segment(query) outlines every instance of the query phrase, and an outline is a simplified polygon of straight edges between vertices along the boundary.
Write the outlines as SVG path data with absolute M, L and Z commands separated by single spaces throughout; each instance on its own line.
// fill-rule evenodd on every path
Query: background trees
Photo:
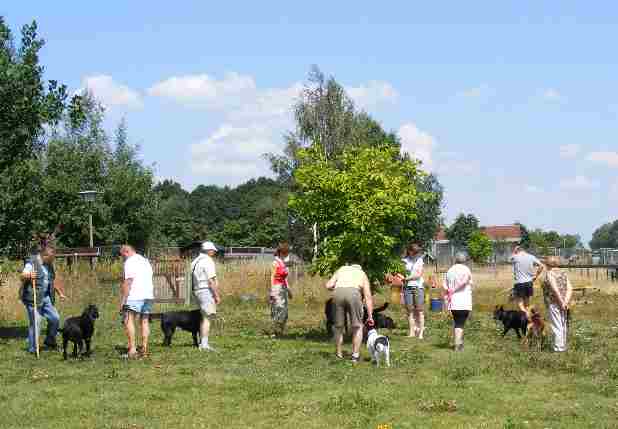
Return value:
M 589 244 L 592 249 L 609 248 L 618 248 L 618 220 L 605 224 L 598 228 L 593 234 L 592 239 Z
M 460 213 L 453 223 L 446 231 L 447 238 L 457 247 L 462 249 L 466 249 L 470 240 L 474 233 L 477 233 L 480 229 L 479 220 L 472 214 L 468 214 Z

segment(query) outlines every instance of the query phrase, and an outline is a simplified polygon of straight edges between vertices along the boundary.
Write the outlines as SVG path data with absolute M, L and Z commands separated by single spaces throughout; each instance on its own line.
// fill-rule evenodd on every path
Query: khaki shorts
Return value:
M 210 289 L 202 289 L 194 291 L 194 294 L 200 308 L 203 317 L 211 318 L 215 316 L 217 311 L 216 304 L 212 293 Z
M 349 287 L 347 288 L 336 288 L 334 293 L 335 315 L 335 327 L 342 329 L 345 325 L 346 317 L 346 313 L 349 313 L 351 327 L 362 327 L 364 311 L 360 290 L 354 287 Z

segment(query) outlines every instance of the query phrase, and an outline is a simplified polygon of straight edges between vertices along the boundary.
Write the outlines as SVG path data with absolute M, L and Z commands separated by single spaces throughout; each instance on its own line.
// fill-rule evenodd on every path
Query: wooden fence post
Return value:
M 185 280 L 184 278 L 185 286 L 185 295 L 184 304 L 188 306 L 191 304 L 192 283 L 191 260 L 187 258 L 184 263 L 185 263 Z

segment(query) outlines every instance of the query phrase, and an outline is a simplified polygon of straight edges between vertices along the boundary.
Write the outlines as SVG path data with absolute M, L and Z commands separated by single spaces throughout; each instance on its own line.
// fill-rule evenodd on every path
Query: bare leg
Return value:
M 363 331 L 361 327 L 352 327 L 352 348 L 353 356 L 359 356 L 361 344 L 362 344 L 363 335 Z
M 149 317 L 148 315 L 145 315 L 141 316 L 141 329 L 142 347 L 142 351 L 143 355 L 147 355 L 148 351 L 148 346 L 150 331 Z
M 343 356 L 342 346 L 343 344 L 343 328 L 336 327 L 334 330 L 335 332 L 334 336 L 335 338 L 336 350 L 336 354 L 339 356 Z
M 417 311 L 418 319 L 418 337 L 419 339 L 423 339 L 424 333 L 424 311 L 422 310 L 415 310 Z
M 530 319 L 529 308 L 529 298 L 525 297 L 526 298 L 517 298 L 517 304 L 519 311 L 521 311 L 525 313 L 528 318 L 529 319 Z
M 133 357 L 136 353 L 135 332 L 135 326 L 134 324 L 135 316 L 133 312 L 129 311 L 126 315 L 124 320 L 125 330 L 128 340 L 128 355 Z
M 415 312 L 414 310 L 408 312 L 408 316 L 409 328 L 408 337 L 412 337 L 416 336 L 416 325 L 415 318 L 416 320 Z
M 207 315 L 203 314 L 202 316 L 202 320 L 200 325 L 200 329 L 201 345 L 202 346 L 204 347 L 209 345 L 208 340 L 210 329 L 210 320 Z

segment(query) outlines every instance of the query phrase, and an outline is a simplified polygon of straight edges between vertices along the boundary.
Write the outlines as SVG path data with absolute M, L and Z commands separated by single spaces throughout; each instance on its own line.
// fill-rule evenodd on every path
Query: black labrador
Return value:
M 374 320 L 376 329 L 395 329 L 395 324 L 392 318 L 381 313 L 389 307 L 389 303 L 384 303 L 383 306 L 376 308 L 372 311 L 373 319 Z M 326 320 L 326 328 L 329 335 L 334 335 L 335 309 L 334 298 L 329 298 L 325 303 L 324 311 Z M 363 319 L 363 323 L 364 325 L 368 317 L 367 316 L 367 309 L 365 305 L 363 305 L 364 312 Z M 348 318 L 346 315 L 346 321 L 345 332 L 350 332 L 347 325 L 348 321 Z
M 78 358 L 78 348 L 81 355 L 85 341 L 86 349 L 85 355 L 88 356 L 91 354 L 91 339 L 94 333 L 94 324 L 99 315 L 98 309 L 96 305 L 89 305 L 84 311 L 81 316 L 72 317 L 65 320 L 63 327 L 60 331 L 62 332 L 63 346 L 63 358 L 67 361 L 67 347 L 69 341 L 73 342 L 73 357 Z
M 202 320 L 201 309 L 196 309 L 189 311 L 175 311 L 151 315 L 151 319 L 161 318 L 161 327 L 164 337 L 163 346 L 171 346 L 173 336 L 177 328 L 190 332 L 193 338 L 193 346 L 198 348 L 198 337 Z
M 508 311 L 504 310 L 503 306 L 497 306 L 494 312 L 494 320 L 502 322 L 504 329 L 502 336 L 504 337 L 512 328 L 520 339 L 527 334 L 528 319 L 524 312 L 510 310 Z

